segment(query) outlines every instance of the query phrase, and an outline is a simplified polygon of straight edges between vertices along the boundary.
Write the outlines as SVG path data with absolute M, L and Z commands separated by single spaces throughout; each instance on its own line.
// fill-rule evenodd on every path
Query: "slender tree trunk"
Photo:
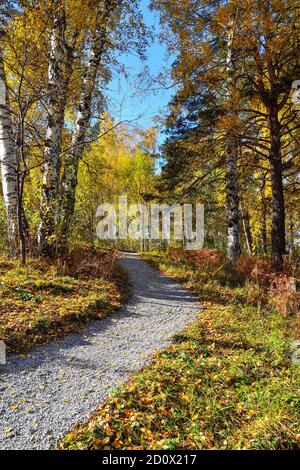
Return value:
M 235 145 L 234 147 L 227 146 L 226 165 L 226 203 L 227 225 L 227 256 L 230 261 L 234 261 L 239 258 L 241 253 L 240 238 L 240 228 L 239 205 L 238 175 L 237 166 L 237 154 Z
M 271 230 L 272 258 L 276 271 L 282 271 L 283 267 L 283 257 L 286 252 L 285 215 L 285 207 L 283 183 L 283 169 L 281 151 L 281 124 L 279 118 L 279 112 L 287 101 L 289 93 L 280 98 L 280 93 L 276 85 L 279 77 L 276 72 L 276 66 L 272 56 L 272 35 L 270 25 L 272 21 L 272 3 L 268 0 L 263 3 L 265 22 L 265 34 L 266 68 L 271 86 L 270 92 L 264 91 L 263 101 L 268 111 L 268 120 L 270 135 L 270 143 L 269 160 L 271 177 L 272 199 L 272 211 L 271 222 L 272 226 Z
M 268 253 L 267 231 L 267 227 L 266 220 L 267 216 L 266 201 L 263 201 L 262 204 L 261 225 L 261 230 L 262 250 L 265 255 L 266 254 Z
M 54 11 L 53 27 L 50 34 L 49 53 L 48 86 L 48 113 L 45 149 L 44 155 L 45 161 L 40 214 L 41 221 L 38 233 L 38 240 L 39 250 L 46 255 L 51 256 L 55 253 L 56 237 L 56 231 L 58 212 L 58 197 L 61 162 L 61 141 L 64 122 L 64 118 L 66 102 L 66 88 L 65 79 L 63 71 L 63 64 L 66 57 L 65 31 L 66 27 L 65 12 L 63 2 L 59 2 Z
M 76 118 L 75 129 L 72 140 L 72 149 L 67 156 L 64 169 L 61 186 L 60 208 L 59 248 L 62 253 L 66 250 L 69 231 L 72 218 L 74 213 L 78 171 L 79 162 L 83 152 L 86 137 L 91 117 L 92 100 L 97 81 L 97 76 L 103 53 L 106 46 L 107 24 L 107 20 L 113 9 L 108 0 L 106 3 L 106 11 L 102 15 L 103 24 L 97 28 L 93 38 L 90 58 L 87 67 L 85 75 Z
M 14 138 L 14 134 L 11 115 L 8 100 L 5 72 L 2 57 L 0 57 L 0 155 L 2 179 L 2 184 L 4 200 L 7 214 L 8 238 L 10 255 L 15 257 L 18 253 L 19 243 L 18 220 L 18 158 Z
M 249 254 L 252 255 L 254 250 L 253 247 L 253 240 L 251 228 L 250 219 L 250 215 L 248 211 L 244 214 L 243 218 L 244 220 L 245 233 L 246 233 L 248 249 L 249 250 Z
M 265 193 L 265 187 L 266 181 L 264 175 L 263 180 L 263 184 L 261 190 L 261 202 L 262 206 L 261 215 L 261 230 L 262 250 L 265 255 L 266 254 L 268 253 L 267 232 L 267 203 Z
M 230 129 L 227 136 L 226 157 L 226 203 L 227 225 L 227 257 L 230 262 L 234 261 L 241 255 L 240 236 L 239 202 L 238 175 L 237 165 L 238 153 L 238 141 L 234 134 L 234 129 Z M 234 34 L 234 16 L 230 22 L 228 29 L 227 50 L 226 66 L 227 70 L 227 78 L 226 83 L 228 103 L 231 102 L 236 87 L 235 78 L 235 64 L 233 44 Z M 235 119 L 237 113 L 236 109 L 232 109 L 231 113 Z
M 295 229 L 294 220 L 292 214 L 289 214 L 289 251 L 290 255 L 292 255 L 294 251 L 295 245 L 294 240 L 295 242 Z
M 19 243 L 19 254 L 23 265 L 26 265 L 26 243 L 28 240 L 29 228 L 23 206 L 23 201 L 25 180 L 28 173 L 25 152 L 25 110 L 22 104 L 21 94 L 23 82 L 23 73 L 20 78 L 18 97 L 18 121 L 16 125 L 16 150 L 18 157 L 18 173 L 17 177 L 18 197 L 18 221 Z
M 22 264 L 25 265 L 26 263 L 26 238 L 24 228 L 24 216 L 26 220 L 26 218 L 22 205 L 24 188 L 25 176 L 25 174 L 22 174 L 21 177 L 18 177 L 18 186 L 19 190 L 18 197 L 18 203 L 17 212 L 18 222 L 19 244 L 19 252 Z
M 271 138 L 269 161 L 270 161 L 272 196 L 272 228 L 271 232 L 272 236 L 272 257 L 276 270 L 281 271 L 283 268 L 283 257 L 286 252 L 285 225 L 285 207 L 283 183 L 283 173 L 281 155 L 281 131 L 277 109 L 274 107 L 270 112 L 269 122 L 270 130 L 270 140 Z
M 251 256 L 253 253 L 253 241 L 251 229 L 249 212 L 248 210 L 244 211 L 242 205 L 243 204 L 240 204 L 243 226 L 246 242 L 248 252 Z

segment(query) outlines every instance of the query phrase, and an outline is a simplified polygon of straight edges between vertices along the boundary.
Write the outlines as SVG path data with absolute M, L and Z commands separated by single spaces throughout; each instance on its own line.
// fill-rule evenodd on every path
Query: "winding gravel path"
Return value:
M 169 344 L 173 335 L 183 330 L 185 326 L 194 320 L 200 310 L 200 306 L 195 298 L 186 290 L 170 279 L 158 273 L 135 255 L 126 255 L 121 261 L 122 266 L 130 273 L 133 289 L 133 298 L 118 314 L 104 320 L 90 323 L 81 333 L 72 334 L 63 339 L 35 348 L 31 354 L 22 359 L 18 356 L 8 356 L 8 365 L 0 367 L 0 449 L 45 449 L 53 447 L 58 440 L 74 427 L 78 421 L 85 421 L 107 396 L 110 389 L 127 381 L 131 374 L 149 362 L 153 352 Z

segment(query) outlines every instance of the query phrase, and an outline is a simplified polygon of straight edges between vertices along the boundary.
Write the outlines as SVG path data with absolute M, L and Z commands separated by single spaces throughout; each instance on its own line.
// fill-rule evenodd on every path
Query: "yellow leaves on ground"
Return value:
M 124 450 L 137 449 L 288 449 L 300 448 L 299 429 L 299 396 L 300 370 L 292 366 L 287 350 L 294 331 L 294 322 L 282 317 L 274 311 L 259 313 L 255 307 L 247 303 L 246 290 L 241 287 L 230 287 L 214 281 L 214 289 L 210 288 L 210 272 L 215 270 L 211 262 L 205 267 L 205 259 L 202 268 L 208 274 L 201 279 L 188 255 L 184 260 L 178 251 L 168 255 L 144 256 L 167 274 L 189 285 L 193 290 L 198 292 L 206 309 L 202 313 L 198 321 L 175 339 L 176 343 L 157 355 L 151 365 L 135 376 L 132 381 L 107 400 L 86 425 L 79 426 L 60 443 L 60 447 L 66 449 L 120 449 Z M 206 253 L 210 258 L 214 253 Z
M 88 251 L 83 262 L 75 264 L 74 269 L 85 274 L 80 276 L 77 272 L 62 273 L 51 263 L 29 260 L 27 267 L 21 267 L 17 261 L 0 259 L 1 284 L 0 289 L 0 337 L 4 339 L 11 351 L 26 351 L 34 344 L 45 341 L 50 341 L 58 336 L 65 334 L 77 328 L 90 319 L 102 318 L 120 306 L 121 293 L 119 287 L 125 280 L 119 270 L 112 261 L 109 254 L 102 253 L 101 257 L 94 255 L 93 263 L 83 269 L 83 265 L 89 257 Z

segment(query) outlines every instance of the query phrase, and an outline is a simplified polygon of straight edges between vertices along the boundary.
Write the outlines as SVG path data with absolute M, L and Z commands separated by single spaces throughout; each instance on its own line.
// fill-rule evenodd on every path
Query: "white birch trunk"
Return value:
M 66 161 L 61 186 L 60 209 L 60 247 L 63 252 L 66 248 L 68 234 L 75 206 L 75 196 L 77 184 L 78 168 L 80 159 L 84 149 L 85 140 L 91 117 L 92 101 L 97 82 L 97 76 L 103 53 L 105 51 L 107 38 L 107 24 L 115 8 L 116 4 L 108 0 L 104 0 L 102 10 L 99 14 L 100 20 L 93 37 L 92 42 L 90 58 L 86 70 L 79 102 L 75 125 L 75 129 L 72 140 L 72 149 L 68 155 Z
M 18 165 L 18 159 L 14 139 L 14 134 L 12 120 L 8 100 L 6 79 L 3 61 L 0 56 L 0 156 L 3 194 L 7 215 L 8 236 L 10 253 L 11 255 L 15 255 L 18 251 Z
M 48 88 L 48 116 L 46 134 L 45 150 L 44 154 L 45 162 L 43 178 L 42 195 L 40 215 L 41 219 L 38 235 L 38 242 L 40 251 L 47 255 L 52 255 L 55 249 L 55 230 L 57 223 L 59 180 L 60 178 L 61 156 L 61 143 L 64 120 L 66 97 L 65 99 L 66 90 L 63 73 L 63 64 L 65 57 L 65 31 L 66 27 L 64 6 L 58 5 L 56 10 L 52 29 L 50 34 L 49 49 Z
M 238 172 L 237 168 L 238 148 L 237 140 L 230 128 L 227 140 L 226 151 L 226 202 L 227 224 L 227 256 L 229 261 L 234 261 L 241 255 L 240 236 L 239 198 L 238 181 Z M 230 102 L 233 95 L 235 85 L 234 70 L 233 44 L 234 34 L 234 18 L 231 19 L 228 30 L 226 67 L 227 73 L 226 85 L 227 91 L 227 97 Z M 232 110 L 231 112 L 235 117 L 236 111 Z

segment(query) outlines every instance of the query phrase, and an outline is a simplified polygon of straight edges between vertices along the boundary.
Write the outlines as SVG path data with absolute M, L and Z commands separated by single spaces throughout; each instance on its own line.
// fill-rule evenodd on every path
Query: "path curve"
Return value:
M 112 388 L 127 381 L 133 372 L 140 369 L 151 360 L 153 352 L 169 344 L 173 335 L 183 330 L 185 326 L 195 319 L 201 307 L 193 295 L 167 277 L 160 274 L 135 255 L 127 255 L 119 262 L 129 273 L 133 288 L 133 296 L 130 302 L 115 315 L 101 321 L 92 322 L 79 333 L 73 334 L 49 344 L 36 347 L 30 355 L 22 359 L 17 356 L 8 356 L 8 365 L 0 367 L 0 449 L 47 449 L 53 447 L 59 438 L 63 437 L 79 421 L 85 421 L 88 417 L 104 400 Z

